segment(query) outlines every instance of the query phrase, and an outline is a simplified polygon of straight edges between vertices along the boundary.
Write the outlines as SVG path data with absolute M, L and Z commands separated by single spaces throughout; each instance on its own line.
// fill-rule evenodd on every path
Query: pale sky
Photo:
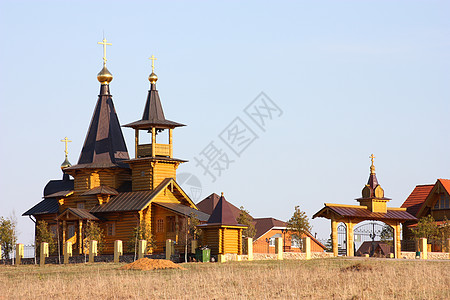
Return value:
M 201 184 L 200 198 L 223 191 L 227 199 L 238 207 L 242 205 L 255 217 L 272 217 L 288 220 L 297 204 L 311 217 L 327 202 L 355 204 L 369 176 L 370 154 L 374 152 L 377 175 L 386 196 L 393 199 L 388 206 L 400 206 L 417 184 L 434 183 L 437 178 L 450 178 L 449 138 L 450 80 L 450 5 L 447 1 L 257 1 L 212 3 L 204 1 L 0 1 L 0 124 L 1 128 L 0 215 L 8 217 L 14 210 L 19 223 L 20 242 L 27 244 L 33 242 L 33 222 L 20 215 L 41 200 L 44 186 L 50 179 L 61 179 L 60 165 L 64 159 L 64 144 L 59 141 L 69 136 L 69 158 L 73 165 L 77 162 L 99 91 L 96 75 L 102 67 L 102 47 L 96 43 L 105 36 L 112 45 L 107 49 L 108 68 L 115 77 L 110 86 L 117 113 L 122 125 L 141 118 L 149 86 L 147 78 L 151 70 L 150 55 L 157 56 L 155 71 L 159 78 L 157 85 L 167 119 L 189 125 L 174 131 L 174 156 L 191 161 L 179 167 L 179 172 L 195 176 Z M 211 142 L 233 162 L 213 181 L 195 163 Z M 263 91 L 278 108 L 262 128 L 251 120 L 244 110 Z M 234 152 L 225 144 L 227 131 L 237 123 L 252 132 L 250 144 L 239 144 L 241 148 Z M 321 238 L 329 237 L 330 225 L 327 219 L 312 220 L 313 230 Z M 122 128 L 130 156 L 134 157 L 133 129 Z M 189 192 L 191 188 L 185 181 L 182 186 Z

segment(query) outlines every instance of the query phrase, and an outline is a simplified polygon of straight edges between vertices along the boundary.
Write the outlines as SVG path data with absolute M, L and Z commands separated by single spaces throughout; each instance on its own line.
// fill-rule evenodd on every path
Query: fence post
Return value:
M 146 253 L 147 243 L 147 241 L 145 240 L 139 240 L 138 253 L 138 259 L 140 259 L 144 257 Z
M 446 247 L 447 249 L 446 248 L 447 251 L 445 252 L 450 252 L 450 238 L 447 239 L 447 243 Z M 0 254 L 1 252 L 1 247 L 0 249 Z
M 251 238 L 247 238 L 247 247 L 248 261 L 252 261 L 253 259 L 253 239 Z
M 21 263 L 21 259 L 23 258 L 24 254 L 24 245 L 19 243 L 19 244 L 16 245 L 16 265 L 20 265 Z
M 196 240 L 192 240 L 191 243 L 191 253 L 194 254 L 195 254 L 196 249 L 198 246 L 198 241 Z
M 116 240 L 114 243 L 114 263 L 119 263 L 120 256 L 124 255 L 123 254 L 122 240 Z
M 428 249 L 427 244 L 427 239 L 425 238 L 421 238 L 419 243 L 421 254 L 421 258 L 425 260 L 427 259 L 427 253 Z
M 281 237 L 277 237 L 275 241 L 275 251 L 277 255 L 277 259 L 279 260 L 283 260 L 283 241 Z
M 90 241 L 89 254 L 89 262 L 92 263 L 94 262 L 94 257 L 97 256 L 97 241 L 93 240 Z
M 65 243 L 64 256 L 64 264 L 69 264 L 69 257 L 73 256 L 72 255 L 72 242 L 68 241 Z
M 2 249 L 0 244 L 0 259 L 1 261 L 2 253 Z
M 167 239 L 166 242 L 166 260 L 170 260 L 172 255 L 174 254 L 174 250 L 173 241 L 171 239 Z
M 40 247 L 40 265 L 41 267 L 45 265 L 45 258 L 49 256 L 49 252 L 48 243 L 44 242 L 41 242 Z
M 305 240 L 305 248 L 306 258 L 307 260 L 311 259 L 311 239 L 310 237 L 306 237 Z

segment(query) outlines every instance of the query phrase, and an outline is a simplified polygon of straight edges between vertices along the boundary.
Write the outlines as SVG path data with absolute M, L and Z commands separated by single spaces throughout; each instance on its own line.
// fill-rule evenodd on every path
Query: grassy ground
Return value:
M 298 299 L 302 298 L 323 299 L 450 299 L 450 261 L 423 261 L 368 259 L 350 259 L 338 258 L 334 259 L 275 261 L 234 262 L 222 264 L 214 263 L 197 263 L 181 264 L 188 270 L 130 271 L 117 270 L 122 264 L 104 263 L 71 265 L 67 266 L 49 265 L 42 268 L 35 266 L 0 266 L 0 299 L 61 299 L 194 299 Z

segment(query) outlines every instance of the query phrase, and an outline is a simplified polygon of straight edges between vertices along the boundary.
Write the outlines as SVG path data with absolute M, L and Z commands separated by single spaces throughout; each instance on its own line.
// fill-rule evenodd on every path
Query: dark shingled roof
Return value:
M 211 215 L 218 202 L 219 202 L 220 196 L 215 193 L 213 193 L 198 203 L 196 205 L 199 210 L 207 214 Z M 233 205 L 233 204 L 229 203 L 230 206 L 235 220 L 239 217 L 240 213 L 240 209 Z
M 129 160 L 127 149 L 120 125 L 109 90 L 109 85 L 102 83 L 100 93 L 91 121 L 80 156 L 79 160 L 77 165 L 66 168 L 65 170 L 70 170 L 88 168 L 107 168 L 116 167 L 129 168 L 122 160 Z
M 58 213 L 59 205 L 58 200 L 55 198 L 46 198 L 34 206 L 24 213 L 23 212 L 22 216 L 33 215 L 56 213 Z
M 43 194 L 44 196 L 45 197 L 52 194 L 62 191 L 69 191 L 74 189 L 74 181 L 70 179 L 69 175 L 65 174 L 63 174 L 63 179 L 61 180 L 50 180 L 44 188 Z
M 287 223 L 277 219 L 268 217 L 269 218 L 253 218 L 256 231 L 254 238 L 256 240 L 271 229 L 275 227 L 281 227 L 285 228 L 287 225 Z
M 151 89 L 149 90 L 147 99 L 142 118 L 141 120 L 137 121 L 124 125 L 126 127 L 130 127 L 136 129 L 149 129 L 153 127 L 164 128 L 173 128 L 182 126 L 186 125 L 182 124 L 168 120 L 165 118 L 162 106 L 158 92 L 156 89 L 156 84 L 151 84 Z
M 66 197 L 74 192 L 72 191 L 74 190 L 62 190 L 64 191 L 60 191 L 49 195 L 44 197 L 45 198 L 59 198 Z
M 227 201 L 226 200 L 223 195 L 220 198 L 211 215 L 207 222 L 207 224 L 211 225 L 214 224 L 220 225 L 239 226 L 244 226 L 246 225 L 238 224 L 232 210 L 232 205 Z
M 58 200 L 53 195 L 61 193 L 68 193 L 74 189 L 74 181 L 70 179 L 69 174 L 63 174 L 63 180 L 52 180 L 48 182 L 44 189 L 43 194 L 45 199 L 41 201 L 21 215 L 25 216 L 28 215 L 33 215 L 54 213 L 58 213 L 59 205 Z
M 189 216 L 191 213 L 195 215 L 199 221 L 204 222 L 205 222 L 209 219 L 210 215 L 195 209 L 188 206 L 176 203 L 155 202 L 153 202 L 153 203 L 170 210 L 177 213 L 181 214 L 185 216 Z
M 325 205 L 325 207 L 318 212 L 313 216 L 313 219 L 317 217 L 323 217 L 327 218 L 327 211 L 330 211 L 342 217 L 360 217 L 369 220 L 381 220 L 379 221 L 388 220 L 399 220 L 397 221 L 417 220 L 416 218 L 406 211 L 397 210 L 388 208 L 386 213 L 382 213 L 372 212 L 364 207 L 353 206 L 343 205 L 342 206 L 336 205 Z

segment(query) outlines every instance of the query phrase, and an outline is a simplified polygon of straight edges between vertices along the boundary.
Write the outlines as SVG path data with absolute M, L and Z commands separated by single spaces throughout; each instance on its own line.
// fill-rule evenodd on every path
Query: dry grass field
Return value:
M 373 259 L 352 259 L 338 258 L 303 261 L 266 261 L 218 263 L 197 263 L 181 264 L 186 270 L 165 270 L 149 271 L 117 270 L 125 264 L 104 263 L 71 265 L 67 266 L 49 265 L 42 268 L 35 266 L 0 266 L 0 299 L 166 299 L 356 299 L 450 299 L 450 261 L 420 261 Z

